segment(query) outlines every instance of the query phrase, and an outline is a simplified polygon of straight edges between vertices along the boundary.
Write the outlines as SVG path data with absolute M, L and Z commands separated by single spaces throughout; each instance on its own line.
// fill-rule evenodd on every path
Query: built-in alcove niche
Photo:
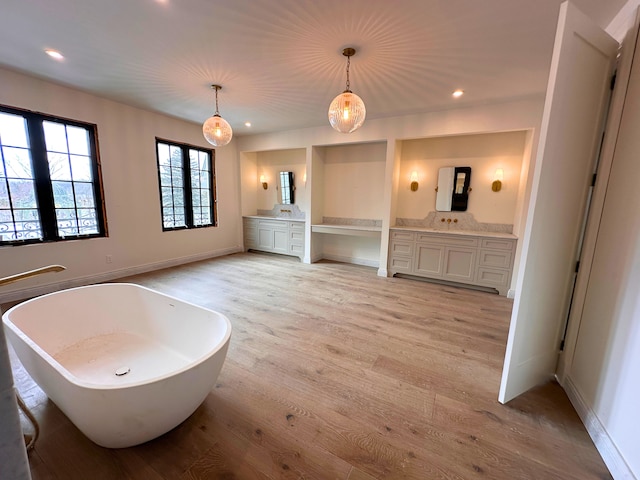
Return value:
M 316 261 L 323 258 L 357 264 L 379 266 L 380 254 L 382 221 L 385 214 L 384 201 L 385 172 L 386 168 L 386 142 L 374 142 L 354 144 L 325 146 L 316 146 L 312 148 L 312 180 L 311 221 L 312 225 L 311 260 Z
M 525 131 L 505 132 L 462 135 L 405 140 L 401 142 L 401 149 L 394 215 L 391 219 L 392 226 L 398 218 L 415 219 L 423 219 L 431 212 L 435 210 L 438 172 L 441 167 L 471 167 L 471 191 L 469 195 L 467 211 L 480 223 L 513 225 L 517 221 L 518 211 L 527 172 L 522 172 L 524 158 L 528 153 L 527 144 L 530 133 Z M 502 187 L 499 192 L 494 192 L 491 187 L 498 169 L 502 169 L 503 174 Z M 418 189 L 412 192 L 411 185 L 413 171 L 417 173 Z M 524 162 L 525 169 L 529 162 Z
M 306 148 L 253 152 L 242 152 L 240 156 L 242 209 L 242 215 L 256 215 L 261 211 L 270 210 L 280 202 L 279 189 L 280 172 L 293 172 L 295 192 L 294 202 L 298 209 L 308 215 L 309 207 L 305 190 L 306 164 Z M 262 179 L 266 182 L 267 189 L 263 188 Z

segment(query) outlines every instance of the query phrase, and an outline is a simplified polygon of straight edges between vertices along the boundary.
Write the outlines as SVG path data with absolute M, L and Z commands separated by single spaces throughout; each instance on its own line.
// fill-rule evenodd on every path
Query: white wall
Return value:
M 324 190 L 323 216 L 349 218 L 381 220 L 384 212 L 383 195 L 385 181 L 386 147 L 385 143 L 366 143 L 358 144 L 326 147 L 324 158 L 324 181 L 320 184 L 313 183 L 313 188 L 320 188 Z
M 216 150 L 216 166 L 219 227 L 184 231 L 162 232 L 155 147 L 155 137 L 159 137 L 204 147 L 210 146 L 203 138 L 200 125 L 118 103 L 12 71 L 0 68 L 0 104 L 41 112 L 97 125 L 109 237 L 105 238 L 16 246 L 0 246 L 0 277 L 53 263 L 65 265 L 68 271 L 39 277 L 1 288 L 0 302 L 40 293 L 52 288 L 117 277 L 126 274 L 235 251 L 241 248 L 240 234 L 239 185 L 235 139 L 230 145 Z M 112 263 L 106 264 L 106 255 L 111 255 Z
M 520 177 L 525 145 L 526 131 L 472 135 L 455 135 L 443 137 L 404 141 L 402 147 L 398 201 L 396 213 L 398 217 L 421 219 L 435 209 L 435 205 L 438 170 L 442 167 L 457 167 L 470 166 L 472 170 L 468 206 L 468 210 L 478 222 L 513 224 L 515 219 L 516 206 L 520 184 Z M 504 169 L 504 177 L 501 192 L 492 192 L 491 187 L 497 168 Z M 419 188 L 414 193 L 410 189 L 410 176 L 413 171 L 418 172 Z

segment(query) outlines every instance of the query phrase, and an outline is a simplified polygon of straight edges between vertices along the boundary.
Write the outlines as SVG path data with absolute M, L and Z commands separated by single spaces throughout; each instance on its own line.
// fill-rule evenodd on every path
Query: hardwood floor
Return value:
M 41 424 L 41 435 L 29 458 L 34 480 L 49 479 L 324 479 L 600 479 L 612 478 L 561 388 L 555 382 L 538 388 L 506 405 L 498 404 L 497 398 L 512 301 L 497 295 L 406 279 L 377 277 L 373 268 L 326 262 L 304 265 L 294 258 L 247 252 L 125 279 L 225 313 L 234 326 L 228 355 L 217 384 L 200 408 L 183 424 L 162 437 L 134 448 L 111 450 L 98 447 L 84 437 L 30 379 L 19 364 L 14 364 L 15 383 Z

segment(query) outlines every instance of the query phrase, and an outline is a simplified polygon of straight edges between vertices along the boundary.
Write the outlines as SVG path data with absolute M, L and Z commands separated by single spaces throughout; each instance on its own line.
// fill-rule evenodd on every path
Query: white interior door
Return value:
M 555 372 L 559 351 L 559 334 L 568 310 L 577 248 L 588 193 L 597 156 L 610 94 L 610 85 L 618 47 L 618 43 L 571 4 L 565 1 L 561 6 L 534 170 L 529 209 L 522 246 L 522 255 L 498 401 L 505 403 L 529 389 L 551 378 Z

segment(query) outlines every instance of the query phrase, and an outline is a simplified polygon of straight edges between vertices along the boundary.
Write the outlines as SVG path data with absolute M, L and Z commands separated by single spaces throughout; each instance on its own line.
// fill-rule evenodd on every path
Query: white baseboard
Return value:
M 509 289 L 507 293 L 507 298 L 512 299 L 516 298 L 515 297 L 515 289 Z
M 241 247 L 232 247 L 224 249 L 186 256 L 130 267 L 114 270 L 93 275 L 88 275 L 59 282 L 55 282 L 28 288 L 10 291 L 6 293 L 0 294 L 0 303 L 6 303 L 31 298 L 64 289 L 114 280 L 121 278 L 185 264 L 244 251 Z
M 635 476 L 620 453 L 615 444 L 595 413 L 585 401 L 581 394 L 568 375 L 564 380 L 561 384 L 565 390 L 571 402 L 586 428 L 598 451 L 614 479 L 619 480 L 636 480 Z
M 383 277 L 388 277 L 388 270 L 385 268 L 379 268 L 377 274 L 378 276 Z

